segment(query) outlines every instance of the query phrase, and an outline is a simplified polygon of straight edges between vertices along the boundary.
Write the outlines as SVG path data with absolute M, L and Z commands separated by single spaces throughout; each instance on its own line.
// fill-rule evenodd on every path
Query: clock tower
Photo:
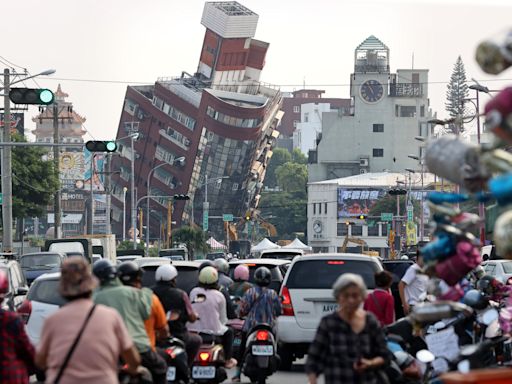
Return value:
M 390 72 L 389 61 L 389 48 L 373 35 L 371 35 L 355 49 L 355 68 L 351 78 L 351 96 L 353 100 L 353 104 L 357 110 L 358 105 L 364 108 L 364 105 L 370 105 L 377 104 L 383 100 L 388 94 L 388 84 Z

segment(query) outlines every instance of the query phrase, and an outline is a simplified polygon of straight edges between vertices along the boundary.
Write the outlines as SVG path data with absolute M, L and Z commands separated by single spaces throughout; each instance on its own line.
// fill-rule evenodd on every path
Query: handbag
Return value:
M 81 328 L 77 335 L 66 356 L 62 365 L 61 366 L 54 382 L 54 384 L 58 384 L 62 376 L 65 369 L 68 364 L 71 357 L 79 342 L 84 330 L 90 319 L 96 307 L 96 304 L 94 304 L 89 311 Z

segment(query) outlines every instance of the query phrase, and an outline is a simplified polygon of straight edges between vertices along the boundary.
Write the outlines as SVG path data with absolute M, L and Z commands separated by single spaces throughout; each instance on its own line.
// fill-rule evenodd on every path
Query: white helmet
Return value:
M 171 281 L 175 279 L 177 277 L 178 273 L 177 269 L 172 265 L 168 264 L 166 264 L 158 267 L 155 274 L 155 278 L 157 282 L 160 281 Z

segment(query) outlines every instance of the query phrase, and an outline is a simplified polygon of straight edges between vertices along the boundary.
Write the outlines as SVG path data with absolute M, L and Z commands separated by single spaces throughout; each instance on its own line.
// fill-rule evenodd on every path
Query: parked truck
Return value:
M 115 235 L 111 234 L 99 234 L 95 235 L 85 235 L 78 237 L 73 237 L 67 238 L 46 240 L 44 250 L 49 251 L 61 252 L 67 254 L 68 256 L 75 255 L 83 255 L 91 264 L 95 259 L 102 258 L 108 259 L 115 263 L 116 261 L 116 244 Z

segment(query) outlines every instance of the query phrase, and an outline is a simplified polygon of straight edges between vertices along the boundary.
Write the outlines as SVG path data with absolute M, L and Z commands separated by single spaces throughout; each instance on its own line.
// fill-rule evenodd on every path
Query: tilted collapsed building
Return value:
M 206 28 L 197 71 L 194 75 L 183 71 L 180 77 L 159 79 L 151 86 L 128 86 L 117 135 L 122 156 L 113 159 L 112 169 L 121 171 L 113 177 L 113 218 L 118 227 L 117 233 L 122 233 L 123 207 L 126 207 L 126 223 L 130 223 L 130 174 L 131 160 L 134 156 L 136 196 L 168 196 L 176 194 L 188 194 L 192 200 L 175 202 L 172 217 L 177 225 L 195 223 L 207 225 L 214 234 L 223 236 L 222 214 L 232 214 L 236 217 L 243 216 L 247 210 L 257 206 L 265 173 L 278 133 L 276 128 L 282 115 L 280 90 L 259 82 L 269 44 L 254 38 L 259 16 L 236 1 L 223 2 L 209 2 L 205 4 L 201 22 Z M 165 215 L 169 199 L 163 197 L 151 199 L 150 239 L 159 239 L 159 229 L 167 220 Z M 134 143 L 134 153 L 131 153 L 129 134 L 139 132 L 139 138 Z M 167 163 L 155 169 L 148 190 L 147 179 L 152 169 L 163 163 Z M 176 165 L 174 160 L 183 156 L 186 160 Z M 205 210 L 211 219 L 204 221 Z

